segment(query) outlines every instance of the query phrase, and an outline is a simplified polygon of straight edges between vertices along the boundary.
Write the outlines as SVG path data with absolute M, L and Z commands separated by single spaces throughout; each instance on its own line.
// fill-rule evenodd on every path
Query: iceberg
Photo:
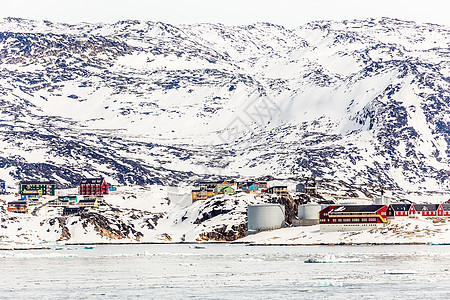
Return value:
M 331 254 L 326 256 L 321 259 L 311 258 L 309 258 L 303 262 L 307 263 L 353 263 L 362 262 L 362 260 L 354 258 L 336 258 L 335 255 Z

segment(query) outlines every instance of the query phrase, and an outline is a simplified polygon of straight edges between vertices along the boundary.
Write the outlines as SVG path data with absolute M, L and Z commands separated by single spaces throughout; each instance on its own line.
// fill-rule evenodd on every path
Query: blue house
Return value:
M 242 191 L 249 193 L 259 193 L 260 191 L 260 187 L 259 185 L 254 183 L 255 184 L 246 185 L 242 187 Z
M 0 179 L 0 194 L 6 194 L 6 186 L 5 181 Z
M 40 193 L 36 191 L 37 192 L 30 191 L 27 191 L 20 193 L 20 199 L 23 200 L 36 200 L 40 199 Z

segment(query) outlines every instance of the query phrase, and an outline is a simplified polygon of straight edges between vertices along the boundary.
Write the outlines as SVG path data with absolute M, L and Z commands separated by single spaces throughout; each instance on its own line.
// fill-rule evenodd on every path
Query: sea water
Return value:
M 94 247 L 76 246 L 58 246 L 48 250 L 0 250 L 0 298 L 18 299 L 105 298 L 127 299 L 132 298 L 155 299 L 272 299 L 281 297 L 303 299 L 448 299 L 450 292 L 450 246 L 411 245 L 379 246 L 255 246 L 220 244 L 209 244 L 204 247 L 193 247 L 187 244 L 158 245 L 154 244 L 134 245 L 98 245 Z M 320 259 L 331 255 L 337 258 L 336 262 L 357 261 L 345 263 L 304 263 L 309 259 Z

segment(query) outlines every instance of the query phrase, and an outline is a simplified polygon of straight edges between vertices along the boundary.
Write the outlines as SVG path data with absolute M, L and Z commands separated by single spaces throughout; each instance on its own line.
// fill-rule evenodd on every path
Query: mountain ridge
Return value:
M 332 178 L 358 184 L 373 184 L 407 190 L 449 190 L 450 118 L 449 100 L 450 66 L 449 59 L 450 29 L 444 26 L 411 22 L 385 18 L 345 21 L 315 21 L 293 30 L 268 23 L 240 26 L 213 24 L 173 25 L 156 22 L 127 21 L 110 24 L 68 24 L 7 18 L 0 22 L 0 100 L 3 105 L 0 175 L 9 182 L 40 177 L 55 179 L 64 187 L 74 186 L 82 176 L 102 174 L 116 184 L 177 184 L 215 175 L 239 177 L 263 176 Z

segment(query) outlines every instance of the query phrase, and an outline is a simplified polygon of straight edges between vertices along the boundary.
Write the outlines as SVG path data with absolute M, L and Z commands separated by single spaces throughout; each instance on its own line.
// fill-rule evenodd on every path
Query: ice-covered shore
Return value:
M 391 222 L 387 227 L 380 229 L 376 229 L 364 231 L 338 232 L 320 232 L 320 225 L 286 228 L 275 230 L 262 232 L 239 239 L 237 242 L 241 242 L 255 244 L 269 244 L 278 245 L 282 244 L 299 245 L 330 244 L 424 244 L 428 243 L 437 244 L 443 244 L 450 243 L 450 221 L 443 219 L 414 219 L 410 219 L 400 220 Z

